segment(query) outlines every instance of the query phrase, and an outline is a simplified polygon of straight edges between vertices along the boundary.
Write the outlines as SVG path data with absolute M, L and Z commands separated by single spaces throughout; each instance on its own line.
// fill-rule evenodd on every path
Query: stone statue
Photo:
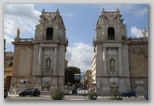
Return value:
M 110 68 L 113 73 L 115 66 L 115 61 L 116 60 L 112 59 L 110 61 Z
M 51 64 L 51 60 L 48 58 L 46 61 L 46 69 L 49 70 L 50 70 Z
M 19 37 L 20 33 L 19 27 L 17 30 L 17 37 Z
M 117 12 L 120 12 L 119 9 L 120 8 L 117 8 Z
M 144 27 L 142 30 L 143 37 L 146 37 L 146 29 Z
M 50 69 L 50 60 L 48 58 L 48 64 L 47 62 L 48 68 L 49 71 Z

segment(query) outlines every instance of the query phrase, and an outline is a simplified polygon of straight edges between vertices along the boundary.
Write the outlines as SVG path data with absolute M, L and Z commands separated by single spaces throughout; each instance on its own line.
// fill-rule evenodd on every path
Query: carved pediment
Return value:
M 112 20 L 116 18 L 119 14 L 110 12 L 111 13 L 108 13 L 104 15 L 107 19 Z

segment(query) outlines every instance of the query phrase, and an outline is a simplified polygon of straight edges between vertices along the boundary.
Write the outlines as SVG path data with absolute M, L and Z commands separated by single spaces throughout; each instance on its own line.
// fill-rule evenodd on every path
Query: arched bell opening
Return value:
M 47 28 L 46 33 L 46 40 L 53 40 L 53 28 L 51 27 L 52 28 Z
M 115 40 L 115 32 L 113 27 L 109 27 L 108 30 L 108 40 Z

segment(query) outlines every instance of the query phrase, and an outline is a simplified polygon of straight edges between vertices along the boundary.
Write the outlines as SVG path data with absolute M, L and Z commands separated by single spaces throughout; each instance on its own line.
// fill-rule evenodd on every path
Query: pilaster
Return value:
M 42 67 L 42 61 L 41 63 L 42 59 L 41 56 L 42 58 L 42 47 L 39 47 L 39 51 L 38 62 L 38 74 L 42 74 L 41 65 Z
M 103 47 L 103 67 L 104 65 L 103 69 L 104 68 L 103 72 L 105 72 L 102 74 L 107 75 L 107 62 L 106 51 L 106 47 Z
M 57 77 L 58 73 L 58 70 L 57 65 L 58 67 L 57 62 L 57 47 L 55 47 L 54 50 L 54 67 L 53 74 L 56 76 L 54 77 L 53 78 L 54 87 L 57 88 L 58 84 L 58 75 Z
M 119 47 L 118 49 L 119 59 L 119 75 L 122 76 L 123 76 L 123 71 L 122 58 L 122 50 L 121 49 L 123 48 Z

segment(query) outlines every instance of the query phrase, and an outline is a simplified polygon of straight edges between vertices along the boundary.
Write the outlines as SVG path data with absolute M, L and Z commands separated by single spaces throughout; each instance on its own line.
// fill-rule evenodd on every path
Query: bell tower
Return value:
M 123 19 L 121 19 L 121 15 L 119 10 L 118 7 L 116 11 L 105 11 L 103 7 L 103 9 L 102 12 L 98 19 L 96 26 L 96 33 L 95 38 L 93 43 L 94 45 L 94 51 L 96 55 L 96 90 L 98 94 L 103 95 L 111 95 L 113 91 L 113 89 L 116 89 L 121 92 L 130 89 L 129 69 L 128 60 L 128 44 L 125 40 L 127 37 L 127 33 L 126 26 L 127 25 L 123 24 Z
M 39 23 L 40 24 L 36 25 L 35 36 L 35 40 L 33 41 L 34 45 L 34 49 L 33 68 L 32 74 L 33 76 L 33 82 L 34 86 L 39 88 L 43 91 L 41 92 L 50 91 L 51 89 L 58 88 L 64 90 L 64 68 L 65 56 L 66 48 L 68 44 L 68 39 L 67 41 L 65 30 L 66 32 L 65 26 L 63 22 L 63 20 L 58 9 L 57 10 L 56 12 L 45 12 L 44 8 L 40 17 Z
M 119 10 L 117 7 L 117 11 L 110 12 L 108 11 L 106 12 L 103 8 L 102 13 L 99 17 L 96 25 L 96 33 L 95 40 L 99 41 L 112 40 L 118 41 L 122 40 L 122 39 L 127 37 L 127 33 L 126 26 L 127 25 L 123 24 L 123 19 L 121 19 L 121 15 Z

